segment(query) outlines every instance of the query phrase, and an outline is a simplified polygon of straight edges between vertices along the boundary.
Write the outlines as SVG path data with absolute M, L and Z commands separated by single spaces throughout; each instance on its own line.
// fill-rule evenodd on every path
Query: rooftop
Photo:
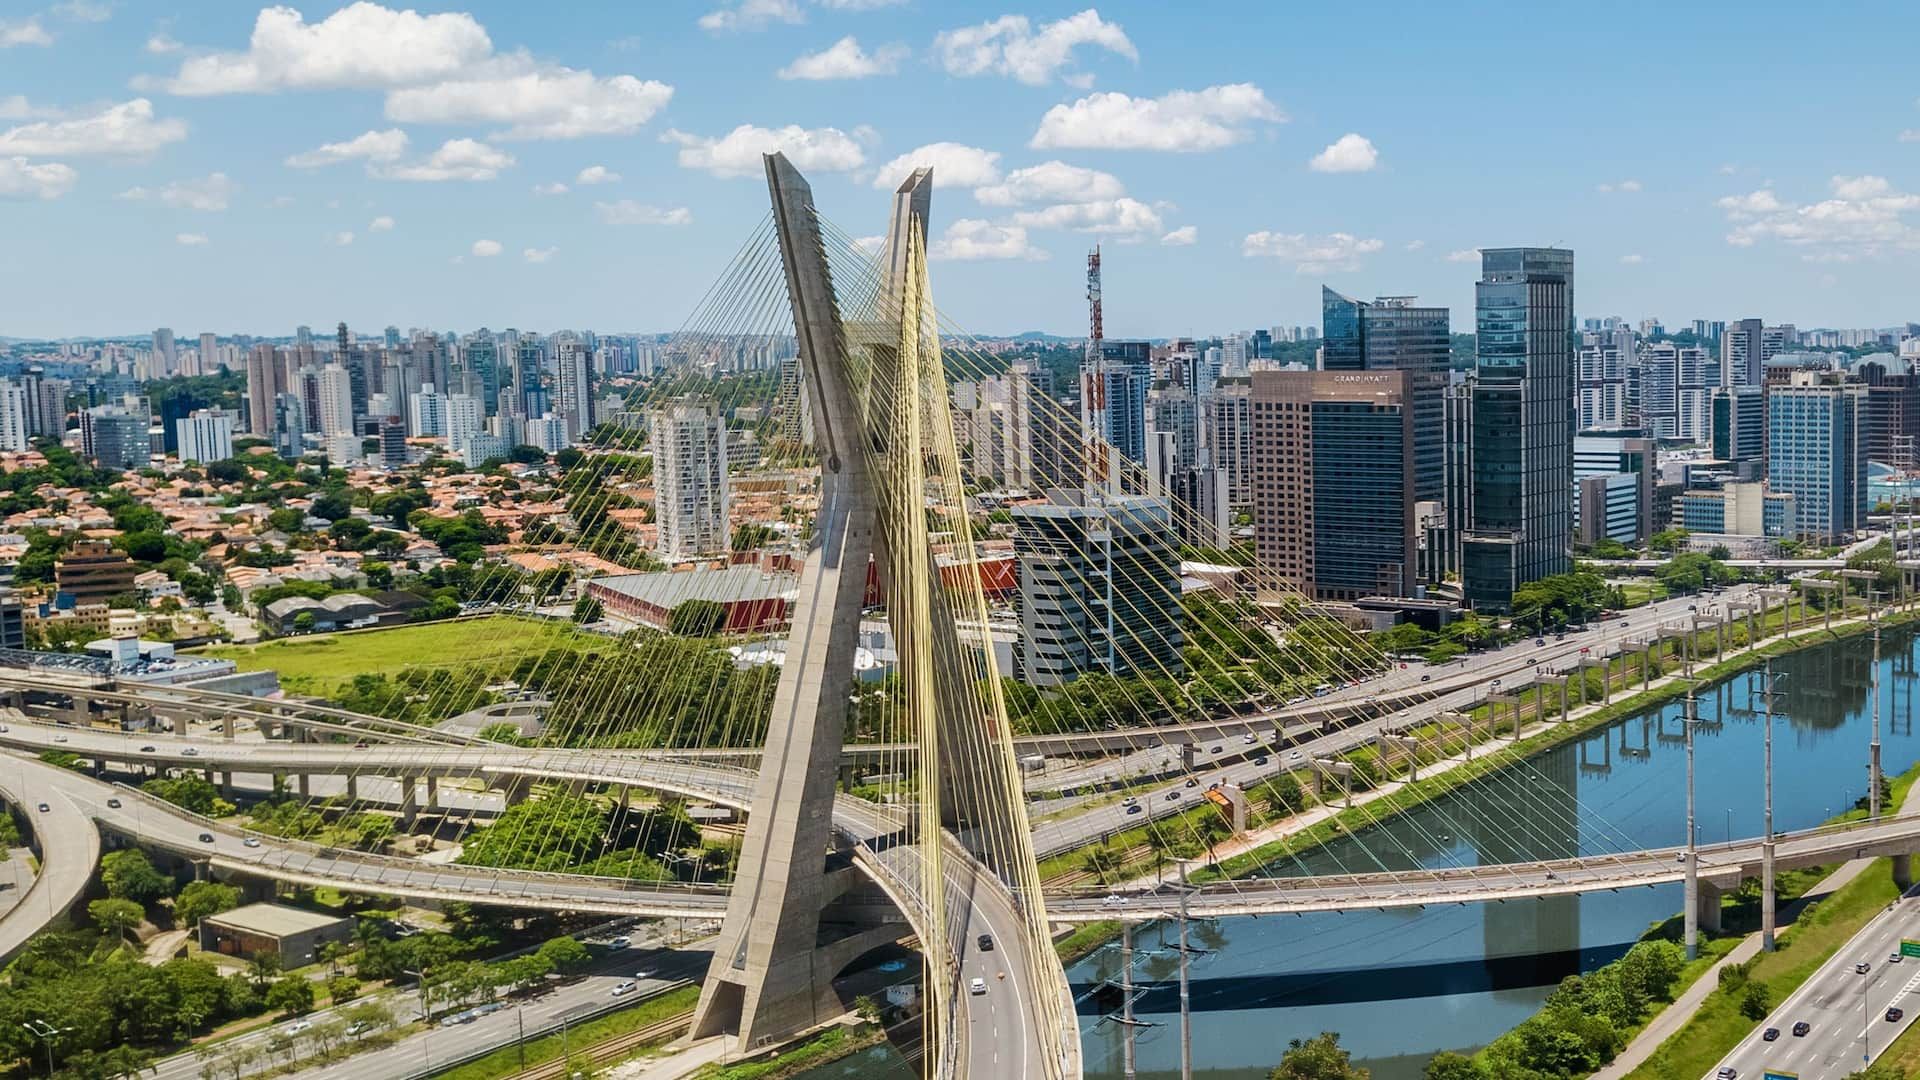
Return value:
M 277 937 L 281 937 L 327 928 L 347 920 L 343 918 L 270 903 L 255 903 L 208 917 L 206 921 L 239 930 Z
M 792 600 L 797 594 L 798 577 L 792 574 L 764 571 L 755 566 L 740 565 L 721 568 L 704 568 L 687 571 L 607 576 L 593 580 L 593 587 L 615 591 L 652 607 L 668 611 L 686 601 L 701 600 L 722 603 L 734 603 L 773 599 Z

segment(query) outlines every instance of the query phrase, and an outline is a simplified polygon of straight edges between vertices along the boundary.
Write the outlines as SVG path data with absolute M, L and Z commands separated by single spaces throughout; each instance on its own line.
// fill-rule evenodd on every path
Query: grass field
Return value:
M 691 1011 L 698 999 L 699 987 L 689 986 L 673 990 L 626 1009 L 572 1026 L 567 1034 L 566 1044 L 575 1054 L 595 1044 Z M 521 1072 L 521 1047 L 511 1045 L 437 1075 L 435 1080 L 494 1080 Z M 530 1067 L 561 1059 L 563 1039 L 558 1035 L 547 1035 L 527 1040 L 524 1047 L 524 1061 Z
M 261 644 L 217 646 L 201 650 L 202 655 L 234 660 L 242 670 L 276 669 L 285 688 L 296 693 L 322 694 L 362 673 L 390 676 L 410 667 L 443 667 L 464 664 L 503 667 L 516 659 L 555 648 L 567 648 L 580 640 L 579 632 L 569 624 L 504 616 L 491 616 L 331 634 L 319 634 L 272 640 Z

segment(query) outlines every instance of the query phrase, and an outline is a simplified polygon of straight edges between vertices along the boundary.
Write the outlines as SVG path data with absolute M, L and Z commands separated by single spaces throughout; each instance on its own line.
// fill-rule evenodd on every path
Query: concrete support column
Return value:
M 1770 840 L 1762 844 L 1763 852 L 1761 886 L 1761 931 L 1763 952 L 1774 952 L 1776 945 L 1776 887 L 1774 869 L 1774 844 Z
M 235 735 L 235 721 L 234 716 L 230 713 L 222 714 L 221 721 L 222 735 L 223 739 L 230 741 L 234 739 Z
M 1642 675 L 1643 691 L 1650 686 L 1651 675 L 1653 664 L 1653 644 L 1648 644 L 1643 653 Z
M 1697 877 L 1697 855 L 1692 855 L 1696 865 L 1690 865 L 1683 883 L 1683 942 L 1686 958 L 1692 960 L 1698 958 L 1700 923 L 1700 897 L 1702 886 Z
M 396 779 L 400 786 L 399 818 L 403 824 L 411 825 L 418 813 L 417 794 L 417 778 L 410 776 L 401 776 Z
M 850 792 L 857 784 L 857 774 L 854 764 L 842 762 L 838 770 L 838 784 L 841 791 Z M 621 809 L 625 809 L 624 795 Z
M 91 722 L 91 706 L 90 699 L 77 692 L 70 696 L 71 706 L 70 714 L 73 723 L 81 727 L 89 726 Z
M 192 863 L 195 881 L 208 881 L 210 873 L 210 865 L 208 861 L 195 859 Z
M 1561 704 L 1560 719 L 1562 723 L 1566 723 L 1570 718 L 1570 707 L 1569 682 L 1568 678 L 1563 676 L 1561 691 Z M 1580 669 L 1581 703 L 1584 707 L 1585 701 L 1585 670 Z
M 505 806 L 510 807 L 518 805 L 525 802 L 529 796 L 531 785 L 530 779 L 522 775 L 508 776 L 500 785 Z
M 310 778 L 309 774 L 303 773 L 295 775 L 296 789 L 299 796 L 302 800 L 310 799 Z
M 430 811 L 438 805 L 438 777 L 430 774 L 425 777 L 426 793 L 424 807 Z
M 187 736 L 188 732 L 188 721 L 185 713 L 176 713 L 170 719 L 170 726 L 172 734 L 176 736 Z
M 1722 890 L 1706 881 L 1699 881 L 1698 886 L 1698 894 L 1696 908 L 1696 918 L 1699 931 L 1711 935 L 1717 935 L 1722 932 L 1721 907 Z
M 359 799 L 358 780 L 358 775 L 350 773 L 346 778 L 346 785 L 347 795 L 349 802 L 357 802 Z
M 1890 858 L 1893 882 L 1903 893 L 1912 887 L 1913 883 L 1912 856 L 1908 855 L 1895 855 Z

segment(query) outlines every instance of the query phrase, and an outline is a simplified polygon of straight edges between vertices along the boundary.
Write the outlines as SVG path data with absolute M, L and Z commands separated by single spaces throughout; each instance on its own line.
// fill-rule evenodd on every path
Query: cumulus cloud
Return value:
M 535 185 L 532 190 L 536 195 L 545 196 L 555 196 L 568 193 L 570 189 L 567 184 L 560 182 Z
M 1366 172 L 1375 168 L 1378 161 L 1378 151 L 1368 139 L 1356 133 L 1348 133 L 1326 147 L 1309 161 L 1309 168 L 1316 172 L 1333 173 Z
M 620 200 L 616 202 L 595 202 L 595 209 L 602 223 L 613 225 L 656 225 L 675 226 L 691 224 L 692 218 L 690 210 L 684 207 L 664 208 L 640 203 L 633 200 Z
M 621 176 L 602 165 L 593 165 L 582 169 L 576 177 L 576 183 L 583 186 L 594 185 L 615 182 L 621 179 Z
M 1617 182 L 1604 182 L 1597 185 L 1597 190 L 1602 193 L 1635 193 L 1642 190 L 1642 183 L 1635 179 L 1627 179 Z
M 23 95 L 0 96 L 0 119 L 11 120 L 32 118 L 50 114 L 50 110 L 35 106 Z
M 1124 197 L 1118 199 L 1054 205 L 1039 210 L 1018 212 L 1013 216 L 1014 224 L 1028 228 L 1070 229 L 1080 232 L 1115 236 L 1124 239 L 1136 239 L 1144 235 L 1161 233 L 1164 227 L 1160 215 L 1151 207 L 1132 198 Z
M 283 163 L 292 168 L 317 168 L 353 160 L 362 159 L 372 162 L 392 162 L 403 156 L 409 145 L 409 138 L 403 130 L 395 128 L 382 131 L 368 131 L 350 140 L 325 144 L 313 150 L 289 156 Z
M 1801 205 L 1784 201 L 1766 187 L 1744 195 L 1731 195 L 1716 201 L 1733 227 L 1725 238 L 1731 246 L 1750 247 L 1764 241 L 1777 241 L 1799 250 L 1803 260 L 1814 262 L 1844 261 L 1878 255 L 1888 250 L 1920 250 L 1920 232 L 1906 217 L 1920 209 L 1920 196 L 1899 191 L 1885 177 L 1874 175 L 1853 176 L 1835 175 L 1829 181 L 1830 197 Z
M 332 242 L 337 246 L 349 246 L 355 241 L 355 234 L 351 231 L 343 231 L 335 234 L 332 238 Z
M 497 54 L 483 26 L 467 13 L 420 14 L 360 0 L 312 24 L 297 10 L 282 6 L 261 10 L 246 51 L 216 53 L 188 58 L 173 77 L 157 83 L 173 93 L 194 96 L 298 90 L 354 89 L 384 91 L 387 118 L 403 122 L 500 124 L 493 137 L 512 139 L 559 138 L 630 134 L 657 113 L 673 95 L 671 86 L 626 75 L 599 77 L 592 72 L 543 63 L 524 51 Z
M 63 0 L 51 7 L 52 12 L 68 19 L 81 22 L 98 23 L 107 21 L 112 17 L 113 5 L 92 0 Z
M 369 175 L 383 179 L 423 182 L 446 181 L 489 181 L 497 178 L 499 171 L 517 163 L 511 155 L 492 146 L 470 139 L 461 138 L 447 141 L 426 160 L 369 166 Z
M 774 22 L 796 24 L 804 21 L 804 15 L 795 0 L 738 0 L 730 4 L 724 4 L 697 19 L 700 28 L 717 32 L 761 29 Z
M 821 52 L 802 55 L 777 72 L 779 78 L 789 80 L 848 80 L 896 74 L 910 52 L 907 46 L 898 44 L 881 45 L 871 53 L 864 51 L 854 36 L 848 35 Z
M 1003 75 L 1030 85 L 1045 85 L 1075 61 L 1074 50 L 1085 44 L 1137 61 L 1137 50 L 1119 25 L 1103 20 L 1096 10 L 1089 9 L 1075 15 L 1042 25 L 1036 32 L 1026 16 L 1009 15 L 978 25 L 940 32 L 932 45 L 935 55 L 946 71 L 957 76 Z
M 225 173 L 215 172 L 204 178 L 177 181 L 156 189 L 138 186 L 122 191 L 116 198 L 129 201 L 149 201 L 173 208 L 209 212 L 223 211 L 228 208 L 232 194 L 239 188 Z
M 952 223 L 941 237 L 930 246 L 930 258 L 955 261 L 1004 260 L 1012 259 L 1039 260 L 1047 258 L 1046 252 L 1030 246 L 1026 229 L 1017 225 L 998 225 L 981 219 L 961 219 Z
M 1128 149 L 1187 152 L 1217 149 L 1248 139 L 1253 122 L 1283 123 L 1287 118 L 1256 85 L 1245 83 L 1211 87 L 1198 91 L 1174 91 L 1156 99 L 1136 98 L 1117 92 L 1097 93 L 1048 110 L 1029 144 L 1035 148 Z
M 1116 177 L 1108 173 L 1055 160 L 1010 172 L 1002 183 L 977 188 L 974 193 L 976 200 L 990 206 L 1010 206 L 1040 203 L 1083 202 L 1117 198 L 1124 193 L 1124 187 Z
M 392 231 L 395 227 L 395 218 L 383 215 L 373 219 L 366 228 L 370 232 L 383 232 Z
M 905 181 L 914 169 L 921 166 L 932 166 L 934 187 L 976 187 L 994 183 L 1000 179 L 998 164 L 1000 153 L 951 142 L 938 142 L 923 146 L 895 158 L 880 167 L 873 183 L 874 188 L 891 189 Z
M 72 189 L 77 178 L 75 171 L 67 165 L 53 162 L 34 164 L 24 157 L 15 156 L 10 158 L 0 158 L 0 200 L 8 201 L 57 199 Z
M 1417 239 L 1407 242 L 1404 246 L 1404 250 L 1408 252 L 1416 252 L 1425 248 L 1425 241 Z
M 157 120 L 151 100 L 141 98 L 101 108 L 98 112 L 60 120 L 49 120 L 17 126 L 0 133 L 0 155 L 18 155 L 30 157 L 69 156 L 104 156 L 139 159 L 148 157 L 163 147 L 187 138 L 187 124 L 177 119 Z
M 1445 261 L 1456 263 L 1468 263 L 1480 261 L 1480 252 L 1476 249 L 1460 249 L 1451 252 L 1445 257 Z
M 37 17 L 31 17 L 24 20 L 16 21 L 0 20 L 0 49 L 22 46 L 49 46 L 53 44 L 53 38 L 40 23 Z
M 469 253 L 475 257 L 486 258 L 498 256 L 503 251 L 502 246 L 499 242 L 489 239 L 482 239 L 473 243 Z
M 558 247 L 550 247 L 545 249 L 528 248 L 523 250 L 522 254 L 525 261 L 534 264 L 540 264 L 549 262 L 558 254 Z
M 167 55 L 179 52 L 183 50 L 182 44 L 165 32 L 156 32 L 148 37 L 145 43 L 145 50 L 149 53 L 155 55 Z
M 195 233 L 178 233 L 175 238 L 177 243 L 182 246 L 194 247 L 207 245 L 210 241 L 206 235 Z
M 1161 245 L 1172 246 L 1188 246 L 1197 242 L 1197 226 L 1187 225 L 1175 229 L 1163 235 L 1160 240 Z
M 1350 234 L 1338 232 L 1321 236 L 1262 231 L 1249 234 L 1243 239 L 1242 252 L 1245 257 L 1272 257 L 1293 263 L 1296 273 L 1321 273 L 1330 271 L 1358 269 L 1362 257 L 1379 251 L 1385 246 L 1381 240 L 1360 238 Z
M 1642 255 L 1635 253 L 1633 254 L 1625 254 L 1619 257 L 1619 262 L 1626 265 L 1636 265 L 1641 263 L 1645 260 Z
M 681 167 L 706 171 L 721 177 L 754 177 L 763 173 L 762 154 L 783 151 L 796 167 L 804 171 L 845 172 L 859 168 L 866 160 L 858 139 L 834 127 L 807 129 L 793 124 L 773 130 L 744 123 L 720 138 L 701 137 L 671 129 L 662 136 L 662 141 L 680 146 L 676 156 Z

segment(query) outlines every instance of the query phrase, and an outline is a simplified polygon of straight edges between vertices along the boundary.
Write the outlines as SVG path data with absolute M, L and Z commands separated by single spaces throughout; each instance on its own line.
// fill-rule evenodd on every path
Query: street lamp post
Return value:
M 60 1035 L 73 1029 L 56 1027 L 40 1019 L 24 1022 L 20 1025 L 35 1037 L 43 1041 L 47 1055 L 49 1078 L 55 1073 L 54 1045 Z
M 1776 678 L 1769 660 L 1763 669 L 1764 723 L 1764 778 L 1761 907 L 1763 951 L 1770 952 L 1775 950 L 1775 850 L 1773 816 L 1773 705 Z

